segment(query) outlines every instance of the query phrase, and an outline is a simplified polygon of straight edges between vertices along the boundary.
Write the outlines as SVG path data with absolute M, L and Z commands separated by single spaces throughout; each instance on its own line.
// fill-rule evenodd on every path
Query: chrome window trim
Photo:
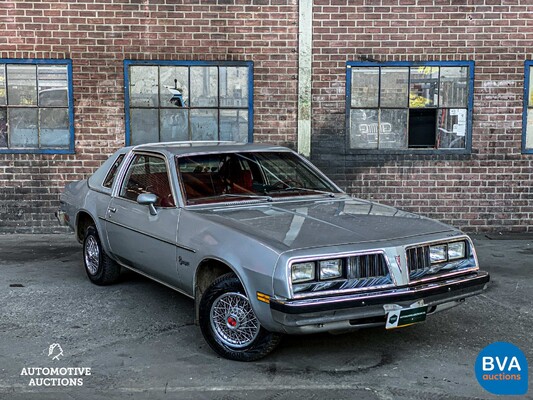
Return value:
M 289 287 L 290 299 L 298 299 L 322 296 L 333 295 L 359 293 L 392 288 L 397 287 L 397 282 L 392 272 L 390 262 L 386 254 L 384 249 L 377 249 L 373 250 L 367 250 L 351 252 L 335 253 L 324 254 L 312 256 L 298 257 L 288 258 L 286 270 L 286 277 Z M 296 263 L 313 261 L 314 262 L 330 259 L 354 257 L 368 255 L 374 255 L 376 254 L 381 254 L 385 261 L 392 284 L 353 289 L 344 289 L 326 290 L 317 292 L 305 293 L 299 293 L 295 294 L 293 288 L 293 284 L 291 279 L 292 265 Z M 326 282 L 333 282 L 333 280 L 327 280 Z

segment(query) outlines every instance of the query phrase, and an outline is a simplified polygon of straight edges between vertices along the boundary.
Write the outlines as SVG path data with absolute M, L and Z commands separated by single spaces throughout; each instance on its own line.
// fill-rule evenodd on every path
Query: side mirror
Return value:
M 155 194 L 151 193 L 142 193 L 144 194 L 140 194 L 137 198 L 137 202 L 142 205 L 148 205 L 150 212 L 151 215 L 157 215 L 157 211 L 155 207 L 155 203 L 156 203 L 158 198 Z

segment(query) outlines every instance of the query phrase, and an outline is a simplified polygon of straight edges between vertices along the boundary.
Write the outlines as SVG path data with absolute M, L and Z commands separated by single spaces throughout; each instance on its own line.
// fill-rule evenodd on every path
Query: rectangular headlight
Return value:
M 324 260 L 319 262 L 320 280 L 325 280 L 337 278 L 342 276 L 342 259 L 333 259 L 329 260 Z
M 466 246 L 464 241 L 450 243 L 448 243 L 448 259 L 451 260 L 465 258 L 465 250 Z
M 291 277 L 292 283 L 298 283 L 315 280 L 315 262 L 305 262 L 303 263 L 298 263 L 292 264 L 291 271 Z
M 430 246 L 430 259 L 431 263 L 435 263 L 442 262 L 447 260 L 447 248 L 446 244 L 440 244 L 438 245 Z

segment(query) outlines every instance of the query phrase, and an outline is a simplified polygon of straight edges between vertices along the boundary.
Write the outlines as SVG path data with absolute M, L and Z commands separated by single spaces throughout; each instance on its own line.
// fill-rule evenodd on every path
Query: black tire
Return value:
M 217 278 L 204 293 L 200 301 L 199 312 L 199 323 L 203 336 L 212 349 L 224 358 L 237 361 L 254 361 L 262 358 L 274 350 L 281 340 L 282 335 L 268 331 L 261 326 L 254 313 L 240 281 L 232 272 Z M 221 299 L 238 302 L 222 317 L 220 312 L 218 320 L 215 315 L 226 303 L 221 303 Z M 244 335 L 247 339 L 237 338 L 238 335 Z M 235 324 L 230 327 L 230 322 Z M 239 319 L 239 315 L 245 317 Z M 241 343 L 235 342 L 241 339 Z
M 115 283 L 118 280 L 120 272 L 120 266 L 109 257 L 105 252 L 103 248 L 97 231 L 95 226 L 91 225 L 86 229 L 83 245 L 83 259 L 86 273 L 91 282 L 97 285 L 107 285 Z

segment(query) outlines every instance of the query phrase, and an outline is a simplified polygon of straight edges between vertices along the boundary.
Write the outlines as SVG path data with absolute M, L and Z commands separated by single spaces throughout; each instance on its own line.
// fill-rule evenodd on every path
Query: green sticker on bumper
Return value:
M 416 323 L 420 322 L 425 321 L 427 313 L 428 306 L 421 307 L 407 308 L 390 311 L 387 314 L 386 329 L 391 329 L 410 325 Z

